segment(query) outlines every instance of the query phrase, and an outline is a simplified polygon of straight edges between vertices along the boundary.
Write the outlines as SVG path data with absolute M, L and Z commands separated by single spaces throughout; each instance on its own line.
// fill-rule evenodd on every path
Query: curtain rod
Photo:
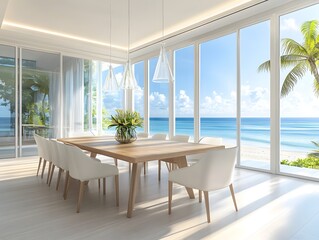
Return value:
M 176 37 L 192 31 L 198 29 L 202 27 L 210 24 L 217 21 L 228 17 L 241 12 L 243 11 L 259 5 L 263 3 L 270 1 L 268 0 L 263 0 L 259 2 L 253 4 L 237 10 L 233 12 L 228 13 L 219 17 L 212 19 L 197 26 L 194 26 L 190 28 L 166 37 L 162 37 L 161 39 L 157 40 L 156 41 L 137 48 L 131 51 L 129 51 L 129 53 L 133 53 L 148 47 L 150 47 L 154 45 L 156 45 L 162 42 Z

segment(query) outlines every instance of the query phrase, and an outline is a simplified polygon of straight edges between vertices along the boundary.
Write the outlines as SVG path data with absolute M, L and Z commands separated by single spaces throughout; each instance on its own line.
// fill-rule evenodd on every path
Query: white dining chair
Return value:
M 138 134 L 137 132 L 137 138 L 148 138 L 149 137 L 148 133 L 143 132 L 139 132 Z
M 50 151 L 50 147 L 48 143 L 48 139 L 45 138 L 41 136 L 37 135 L 37 141 L 39 141 L 39 146 L 42 146 L 42 156 L 43 154 L 42 161 L 43 159 L 42 169 L 41 178 L 43 178 L 45 169 L 46 167 L 46 163 L 49 162 L 49 168 L 48 170 L 47 181 L 45 182 L 49 183 L 49 179 L 51 170 L 52 162 Z
M 188 142 L 190 137 L 191 136 L 185 135 L 175 135 L 170 138 L 171 141 L 186 142 Z M 160 181 L 161 177 L 161 162 L 163 161 L 159 160 L 158 163 L 158 181 Z M 170 171 L 175 167 L 175 165 L 171 163 L 166 162 L 167 169 Z
M 190 188 L 197 189 L 204 192 L 205 202 L 206 207 L 207 221 L 210 222 L 209 197 L 208 192 L 224 188 L 229 187 L 234 205 L 236 211 L 238 211 L 232 182 L 234 169 L 237 156 L 237 147 L 228 148 L 219 150 L 211 150 L 205 153 L 199 161 L 195 164 L 189 167 L 179 169 L 169 172 L 168 185 L 168 213 L 171 214 L 172 202 L 172 198 L 173 182 Z
M 69 176 L 70 178 L 69 171 L 69 159 L 68 155 L 67 148 L 65 148 L 65 144 L 64 143 L 56 142 L 57 151 L 60 159 L 60 165 L 63 170 L 64 170 L 65 174 L 64 186 L 63 195 L 64 200 L 68 199 L 67 198 L 68 186 Z M 56 190 L 58 190 L 59 186 L 57 183 L 57 187 Z
M 99 162 L 86 155 L 82 150 L 74 146 L 68 145 L 63 145 L 64 150 L 65 149 L 64 153 L 67 155 L 64 157 L 68 159 L 69 169 L 69 176 L 80 181 L 80 187 L 77 205 L 77 213 L 81 212 L 80 211 L 80 207 L 82 200 L 85 186 L 87 186 L 90 179 L 91 180 L 105 178 L 109 176 L 114 176 L 115 180 L 116 204 L 116 206 L 119 206 L 119 178 L 118 180 L 119 171 L 117 167 L 109 164 Z M 69 183 L 68 179 L 66 189 L 68 189 Z M 103 188 L 105 189 L 105 180 Z
M 223 145 L 223 140 L 222 138 L 214 137 L 202 137 L 199 141 L 198 143 L 202 144 L 219 145 Z M 204 153 L 198 153 L 200 154 L 187 155 L 187 162 L 190 163 L 195 163 L 201 158 Z
M 220 145 L 223 145 L 223 140 L 222 138 L 214 137 L 202 137 L 199 141 L 200 144 Z M 188 155 L 186 156 L 188 164 L 192 165 L 199 161 L 199 159 L 201 159 L 205 153 L 197 153 L 199 154 Z M 200 203 L 202 200 L 202 191 L 199 190 L 199 195 Z
M 51 155 L 52 161 L 52 166 L 50 176 L 49 185 L 50 187 L 53 176 L 55 167 L 59 168 L 57 182 L 56 186 L 56 190 L 58 190 L 61 177 L 63 171 L 68 169 L 67 168 L 66 165 L 65 160 L 62 155 L 60 150 L 59 149 L 59 145 L 62 143 L 60 143 L 55 140 L 52 140 L 52 138 L 49 142 Z
M 37 148 L 39 159 L 37 171 L 36 176 L 38 176 L 42 161 L 43 159 L 43 165 L 44 163 L 44 151 L 43 147 L 44 147 L 40 138 L 42 138 L 42 137 L 36 134 L 34 134 L 34 138 L 37 146 Z M 41 175 L 41 178 L 43 178 L 43 175 Z
M 42 138 L 42 142 L 44 146 L 45 159 L 49 162 L 49 167 L 47 177 L 47 183 L 50 187 L 50 179 L 52 171 L 54 171 L 54 166 L 59 164 L 55 161 L 58 161 L 55 152 L 52 151 L 51 146 L 51 142 L 50 140 L 46 138 Z

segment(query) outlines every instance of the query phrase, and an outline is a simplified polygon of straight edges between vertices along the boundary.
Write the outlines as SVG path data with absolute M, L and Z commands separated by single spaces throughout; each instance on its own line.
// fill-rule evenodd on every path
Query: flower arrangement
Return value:
M 116 127 L 116 133 L 115 138 L 118 142 L 123 143 L 128 143 L 132 142 L 136 140 L 136 133 L 135 129 L 138 127 L 143 127 L 143 120 L 139 113 L 135 111 L 133 111 L 117 109 L 115 115 L 111 115 L 111 124 L 107 127 Z

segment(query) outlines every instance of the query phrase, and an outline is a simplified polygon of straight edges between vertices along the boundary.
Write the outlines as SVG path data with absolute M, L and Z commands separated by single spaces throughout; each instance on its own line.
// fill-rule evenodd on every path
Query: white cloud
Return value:
M 204 97 L 204 101 L 200 103 L 200 112 L 201 116 L 208 117 L 235 117 L 236 115 L 236 97 L 234 97 L 234 92 L 231 92 L 229 96 L 224 96 L 222 95 L 224 94 L 213 91 L 211 95 L 212 96 L 206 96 Z
M 216 103 L 220 103 L 218 104 L 222 103 L 223 100 L 221 96 L 215 96 L 215 99 L 214 99 Z
M 244 85 L 242 86 L 241 87 L 241 115 L 244 117 L 265 117 L 269 116 L 270 112 L 270 94 L 268 89 L 267 88 L 257 87 L 253 88 L 249 85 Z
M 182 117 L 189 116 L 193 116 L 194 109 L 193 111 L 194 106 L 193 102 L 187 94 L 185 90 L 180 90 L 178 95 L 176 97 L 176 104 L 175 106 L 176 116 L 184 116 Z
M 307 94 L 304 92 L 296 91 L 292 91 L 290 94 L 285 97 L 281 98 L 281 116 L 284 117 L 319 117 L 319 100 L 312 92 L 311 94 Z
M 162 117 L 163 116 L 168 116 L 168 104 L 166 98 L 167 97 L 163 94 L 158 92 L 152 92 L 150 96 L 149 97 L 151 113 L 153 117 L 156 116 Z
M 288 30 L 299 31 L 299 28 L 294 18 L 287 18 L 289 19 L 284 19 L 282 22 L 281 27 L 280 25 L 281 30 L 288 31 Z

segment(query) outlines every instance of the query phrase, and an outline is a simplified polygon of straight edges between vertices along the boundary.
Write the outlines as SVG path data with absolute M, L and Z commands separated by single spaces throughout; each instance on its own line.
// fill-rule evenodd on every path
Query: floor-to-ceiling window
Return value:
M 227 145 L 232 145 L 236 144 L 236 103 L 237 79 L 236 75 L 237 71 L 236 64 L 236 34 L 234 33 L 215 39 L 200 44 L 200 100 L 200 137 L 206 137 L 204 136 L 223 138 L 223 142 Z
M 150 122 L 150 134 L 152 135 L 155 133 L 168 133 L 169 129 L 169 83 L 156 83 L 152 81 L 154 73 L 158 58 L 153 58 L 149 60 L 149 108 L 150 114 L 149 112 Z
M 280 168 L 281 172 L 311 177 L 319 177 L 319 160 L 318 155 L 310 156 L 309 154 L 314 153 L 319 150 L 319 119 L 319 77 L 318 72 L 319 50 L 319 27 L 318 23 L 319 19 L 319 6 L 318 4 L 280 16 L 281 63 L 281 91 L 280 112 L 281 116 L 280 121 L 281 126 L 280 133 L 280 159 L 281 163 Z
M 0 158 L 14 157 L 16 153 L 16 116 L 16 67 L 15 48 L 8 46 L 0 45 Z
M 269 71 L 264 71 L 258 70 L 259 66 L 270 59 L 270 21 L 266 21 L 240 29 L 240 80 L 241 84 L 240 88 L 241 98 L 240 107 L 241 111 L 240 132 L 241 150 L 240 148 L 241 158 L 241 165 L 245 166 L 270 170 L 270 76 Z
M 22 66 L 20 66 L 21 72 L 21 91 L 20 95 L 21 101 L 21 108 L 20 110 L 21 116 L 20 120 L 22 132 L 21 130 L 22 154 L 23 156 L 30 155 L 34 155 L 35 151 L 33 133 L 36 133 L 45 137 L 56 137 L 59 132 L 59 128 L 60 104 L 59 100 L 60 72 L 60 55 L 58 54 L 48 53 L 26 49 L 22 49 L 21 52 Z
M 134 110 L 138 112 L 144 120 L 144 61 L 140 61 L 142 62 L 135 63 L 134 66 L 135 77 L 137 81 L 138 86 L 137 89 L 134 89 Z M 143 132 L 144 131 L 144 127 L 142 128 L 137 128 L 138 133 L 139 132 Z
M 194 46 L 192 45 L 175 51 L 175 114 L 175 134 L 184 134 L 189 135 L 193 140 L 194 132 Z

